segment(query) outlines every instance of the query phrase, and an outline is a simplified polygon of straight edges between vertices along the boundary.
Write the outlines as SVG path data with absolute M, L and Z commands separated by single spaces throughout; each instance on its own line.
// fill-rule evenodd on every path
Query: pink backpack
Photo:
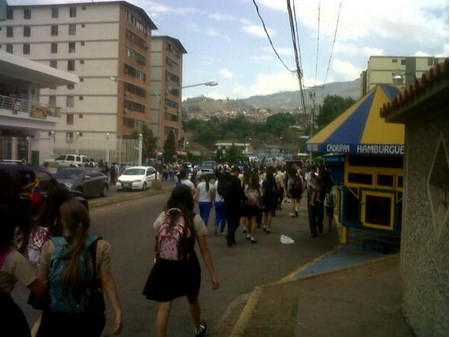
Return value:
M 175 261 L 186 260 L 189 256 L 189 252 L 187 248 L 187 243 L 188 239 L 191 235 L 189 228 L 187 228 L 183 214 L 179 208 L 171 208 L 165 214 L 162 221 L 157 230 L 156 237 L 156 258 L 166 260 Z

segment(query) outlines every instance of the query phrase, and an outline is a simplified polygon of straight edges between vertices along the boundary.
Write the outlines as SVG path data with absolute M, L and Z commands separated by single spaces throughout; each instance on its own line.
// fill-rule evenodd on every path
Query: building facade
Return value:
M 55 126 L 55 153 L 78 152 L 94 158 L 129 163 L 135 162 L 137 157 L 135 140 L 129 142 L 143 126 L 164 120 L 152 108 L 153 103 L 160 105 L 160 111 L 164 111 L 166 100 L 158 102 L 158 97 L 154 92 L 161 92 L 160 88 L 155 88 L 151 80 L 152 46 L 152 31 L 158 29 L 145 11 L 138 7 L 124 1 L 94 2 L 49 5 L 23 5 L 7 6 L 5 20 L 1 21 L 0 42 L 2 49 L 11 54 L 18 55 L 79 76 L 79 83 L 41 90 L 40 99 L 42 103 L 64 107 L 60 122 Z
M 170 135 L 173 133 L 176 140 L 176 150 L 184 150 L 184 135 L 181 127 L 182 117 L 182 98 L 183 54 L 188 53 L 178 39 L 166 36 L 152 36 L 152 64 L 151 77 L 152 87 L 158 94 L 158 100 L 153 100 L 151 110 L 153 116 L 157 116 L 157 120 L 150 124 L 155 126 L 151 129 L 158 139 L 158 143 L 157 147 L 161 151 L 166 140 L 171 139 Z
M 400 266 L 402 285 L 402 312 L 417 337 L 440 336 L 449 336 L 449 60 L 438 65 L 422 76 L 421 81 L 408 89 L 394 100 L 383 107 L 380 114 L 390 123 L 399 123 L 405 125 L 405 141 L 406 151 L 404 159 L 404 169 L 403 224 L 401 244 Z
M 415 78 L 420 79 L 422 75 L 441 62 L 445 61 L 445 58 L 430 57 L 388 56 L 371 56 L 368 62 L 367 70 L 361 74 L 362 90 L 362 96 L 364 95 L 372 89 L 378 84 L 388 84 L 396 86 L 402 89 L 410 86 L 415 82 Z
M 76 85 L 79 77 L 44 65 L 0 50 L 0 159 L 6 159 L 23 160 L 35 164 L 41 163 L 53 153 L 54 139 L 54 131 L 56 124 L 60 121 L 63 111 L 62 107 L 40 103 L 39 95 L 40 89 L 64 85 Z

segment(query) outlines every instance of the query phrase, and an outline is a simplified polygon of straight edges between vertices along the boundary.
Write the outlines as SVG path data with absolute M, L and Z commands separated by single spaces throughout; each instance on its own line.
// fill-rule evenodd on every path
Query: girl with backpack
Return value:
M 147 299 L 159 302 L 156 323 L 157 337 L 166 337 L 169 316 L 173 300 L 182 296 L 187 297 L 194 326 L 194 336 L 205 336 L 207 326 L 205 322 L 201 320 L 201 313 L 199 299 L 199 295 L 201 280 L 201 268 L 194 247 L 196 242 L 211 278 L 212 289 L 218 289 L 219 285 L 209 247 L 206 240 L 207 229 L 201 217 L 194 213 L 194 199 L 189 187 L 182 184 L 174 188 L 164 210 L 160 214 L 152 226 L 157 230 L 154 262 L 143 291 Z
M 59 209 L 63 230 L 63 236 L 54 236 L 43 245 L 42 249 L 38 275 L 40 280 L 49 284 L 50 302 L 48 308 L 44 309 L 37 337 L 57 337 L 61 336 L 70 337 L 100 337 L 104 328 L 105 322 L 103 292 L 104 290 L 111 303 L 115 319 L 112 334 L 117 336 L 122 330 L 122 311 L 120 306 L 115 282 L 111 272 L 110 244 L 97 236 L 88 233 L 90 222 L 89 213 L 85 206 L 77 200 L 72 199 L 62 203 Z

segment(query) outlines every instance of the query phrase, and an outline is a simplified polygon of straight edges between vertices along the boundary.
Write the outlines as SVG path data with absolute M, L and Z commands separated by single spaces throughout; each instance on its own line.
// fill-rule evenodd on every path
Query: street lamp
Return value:
M 105 156 L 106 163 L 109 163 L 109 145 L 110 133 L 106 133 L 106 158 Z
M 401 86 L 405 85 L 407 87 L 418 81 L 418 80 L 415 74 L 413 73 L 408 72 L 404 72 L 400 70 L 398 70 L 392 77 L 394 86 L 395 85 Z M 406 77 L 410 76 L 411 80 L 410 80 Z
M 140 132 L 139 136 L 138 153 L 139 158 L 138 159 L 138 166 L 142 166 L 142 158 L 143 142 L 143 136 Z
M 199 86 L 217 86 L 220 84 L 216 81 L 210 81 L 208 82 L 207 82 L 196 84 L 184 86 L 182 86 L 182 89 L 187 88 Z

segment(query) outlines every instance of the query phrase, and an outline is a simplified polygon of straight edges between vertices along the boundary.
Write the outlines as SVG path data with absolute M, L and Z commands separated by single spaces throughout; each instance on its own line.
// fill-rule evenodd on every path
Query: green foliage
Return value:
M 155 156 L 156 152 L 157 142 L 157 137 L 154 136 L 152 130 L 149 125 L 146 124 L 142 125 L 142 126 L 140 131 L 136 130 L 133 131 L 130 136 L 133 139 L 137 139 L 139 138 L 139 134 L 141 133 L 143 137 L 143 149 L 142 153 L 143 159 L 142 157 L 143 163 L 146 158 L 150 158 Z
M 322 105 L 321 105 L 319 114 L 317 118 L 317 124 L 319 130 L 327 125 L 345 111 L 351 106 L 355 103 L 355 100 L 350 97 L 344 98 L 340 96 L 334 95 L 325 97 Z
M 167 158 L 168 161 L 170 161 L 170 158 L 174 158 L 176 150 L 176 136 L 174 132 L 170 132 L 167 138 L 164 143 L 164 157 Z

